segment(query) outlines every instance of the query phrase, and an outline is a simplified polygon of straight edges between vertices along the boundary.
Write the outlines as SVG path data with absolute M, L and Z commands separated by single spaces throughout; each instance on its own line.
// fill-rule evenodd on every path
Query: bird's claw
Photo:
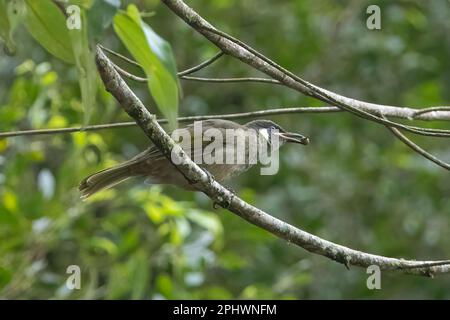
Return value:
M 219 197 L 218 201 L 214 201 L 213 204 L 213 209 L 217 209 L 220 207 L 219 206 L 224 208 L 227 209 L 230 207 L 232 199 L 236 195 L 236 191 L 233 188 L 225 186 L 226 189 L 232 194 L 228 199 L 221 197 Z M 206 169 L 202 168 L 207 177 L 208 182 L 210 183 L 215 180 L 214 176 Z
M 203 172 L 206 174 L 208 182 L 210 182 L 216 179 L 214 177 L 208 170 L 202 168 Z M 200 182 L 200 179 L 190 180 L 192 179 L 187 179 L 189 184 L 192 185 L 194 185 Z

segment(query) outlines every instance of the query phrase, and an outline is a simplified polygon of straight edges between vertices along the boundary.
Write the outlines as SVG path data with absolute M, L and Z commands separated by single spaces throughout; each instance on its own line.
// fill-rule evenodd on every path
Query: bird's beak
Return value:
M 294 133 L 285 132 L 282 132 L 278 133 L 278 135 L 287 142 L 289 142 L 301 144 L 305 145 L 309 144 L 309 138 L 300 134 Z

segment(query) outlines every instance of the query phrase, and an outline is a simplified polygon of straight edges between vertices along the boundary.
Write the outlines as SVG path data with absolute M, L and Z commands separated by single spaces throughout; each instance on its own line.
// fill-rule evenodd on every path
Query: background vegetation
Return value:
M 85 202 L 80 201 L 77 186 L 80 180 L 90 173 L 131 157 L 148 146 L 148 140 L 137 127 L 61 135 L 0 139 L 0 298 L 163 298 L 224 299 L 229 298 L 282 299 L 301 298 L 450 298 L 450 279 L 444 276 L 433 279 L 395 274 L 382 274 L 382 290 L 367 290 L 365 270 L 354 267 L 349 272 L 341 265 L 311 254 L 252 226 L 225 210 L 213 210 L 211 202 L 204 195 L 177 190 L 173 187 L 150 187 L 141 180 L 128 181 Z M 312 143 L 308 147 L 286 146 L 281 153 L 281 170 L 276 176 L 261 176 L 256 168 L 231 183 L 241 197 L 280 218 L 322 237 L 357 249 L 390 256 L 421 259 L 449 258 L 450 185 L 448 172 L 413 153 L 382 127 L 343 113 L 336 114 L 275 116 L 271 118 L 290 130 L 301 132 L 310 137 Z M 379 103 L 420 107 L 449 104 L 450 98 L 450 2 L 446 0 L 426 1 L 245 0 L 199 0 L 187 2 L 218 27 L 249 43 L 276 61 L 314 83 L 348 96 Z M 76 65 L 68 64 L 45 50 L 22 24 L 13 32 L 17 50 L 14 56 L 0 55 L 0 131 L 36 128 L 49 128 L 130 120 L 105 91 L 98 80 L 95 103 L 84 107 Z M 214 84 L 183 82 L 179 115 L 219 114 L 279 107 L 316 106 L 321 104 L 285 88 L 260 84 Z M 143 19 L 160 35 L 171 43 L 179 70 L 191 66 L 213 55 L 217 50 L 155 0 L 132 1 L 149 15 Z M 104 9 L 114 0 L 85 1 L 90 40 L 128 55 L 109 22 L 115 12 Z M 225 58 L 200 74 L 213 77 L 238 76 L 258 76 L 253 70 L 230 58 Z M 444 139 L 414 138 L 443 159 L 450 159 L 450 144 Z M 366 28 L 366 7 L 371 4 L 380 5 L 382 12 L 382 31 L 371 31 Z M 81 290 L 68 290 L 65 285 L 67 266 L 80 265 L 82 273 Z M 156 112 L 146 85 L 132 84 L 139 96 Z M 122 9 L 131 1 L 122 1 Z

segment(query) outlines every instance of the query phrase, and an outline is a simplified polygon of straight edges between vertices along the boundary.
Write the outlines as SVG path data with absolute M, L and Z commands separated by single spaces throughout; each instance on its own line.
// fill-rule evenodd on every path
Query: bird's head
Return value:
M 281 127 L 281 126 L 270 120 L 255 120 L 245 124 L 246 127 L 250 129 L 256 130 L 265 137 L 269 144 L 271 143 L 271 137 L 277 134 L 280 140 L 280 145 L 288 142 L 301 144 L 306 145 L 309 143 L 309 139 L 305 136 L 301 135 L 302 134 L 288 132 Z

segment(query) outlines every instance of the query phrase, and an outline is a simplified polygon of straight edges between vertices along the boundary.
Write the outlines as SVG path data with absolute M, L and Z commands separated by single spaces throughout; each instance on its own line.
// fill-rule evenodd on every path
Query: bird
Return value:
M 242 125 L 229 120 L 217 119 L 210 119 L 201 121 L 197 121 L 185 127 L 174 130 L 171 135 L 179 140 L 183 136 L 183 141 L 178 141 L 180 147 L 208 174 L 220 183 L 224 182 L 245 172 L 257 162 L 250 160 L 250 151 L 259 151 L 265 147 L 276 150 L 285 143 L 296 143 L 304 145 L 309 144 L 309 139 L 301 134 L 288 132 L 271 120 L 254 120 Z M 132 177 L 146 177 L 150 184 L 171 184 L 187 190 L 196 191 L 195 183 L 188 180 L 156 146 L 151 146 L 144 151 L 127 161 L 90 175 L 80 182 L 79 187 L 81 198 L 85 200 L 99 191 L 110 188 Z M 232 132 L 236 134 L 235 138 L 245 142 L 244 149 L 239 151 L 235 139 L 232 144 L 226 139 L 219 139 L 221 135 L 226 138 L 227 132 Z M 225 161 L 229 157 L 234 160 L 238 157 L 237 152 L 244 152 L 244 161 Z M 210 162 L 206 161 L 207 156 L 215 159 L 222 159 L 222 161 Z M 198 159 L 205 159 L 204 162 L 197 163 Z M 200 144 L 195 142 L 200 137 Z M 215 148 L 210 146 L 215 143 Z M 255 134 L 253 140 L 251 134 Z M 204 139 L 207 135 L 210 139 Z M 275 142 L 274 137 L 279 138 Z

